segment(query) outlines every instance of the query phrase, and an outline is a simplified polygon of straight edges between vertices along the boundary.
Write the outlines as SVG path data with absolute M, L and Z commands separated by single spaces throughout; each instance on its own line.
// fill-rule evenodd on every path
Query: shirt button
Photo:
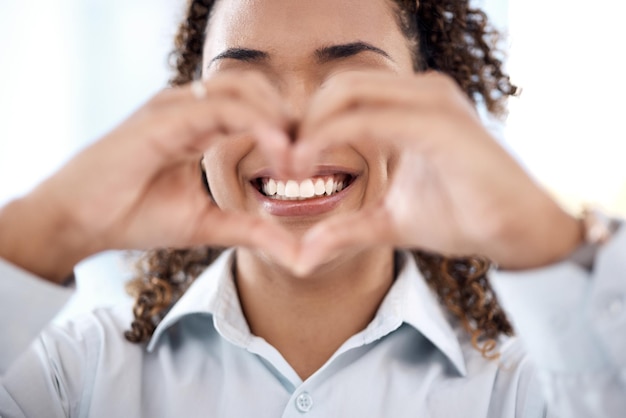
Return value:
M 313 405 L 313 400 L 311 396 L 306 392 L 302 393 L 296 397 L 295 402 L 297 410 L 303 413 L 309 412 L 312 409 Z

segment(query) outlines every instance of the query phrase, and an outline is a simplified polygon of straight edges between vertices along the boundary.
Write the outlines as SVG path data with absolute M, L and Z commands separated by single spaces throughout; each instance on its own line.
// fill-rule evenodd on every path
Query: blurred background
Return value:
M 165 85 L 168 77 L 167 56 L 177 24 L 183 13 L 184 0 L 1 0 L 0 5 L 0 204 L 25 193 L 58 168 L 80 149 L 103 135 Z M 482 0 L 475 3 L 485 8 L 496 26 L 507 34 L 506 44 L 509 50 L 508 68 L 515 83 L 523 88 L 522 96 L 510 101 L 510 115 L 504 124 L 486 119 L 493 132 L 530 172 L 570 210 L 578 213 L 582 203 L 592 203 L 626 217 L 625 118 L 622 114 L 626 85 L 619 79 L 623 72 L 625 27 L 620 20 L 622 3 L 596 0 L 592 7 L 580 0 Z M 129 276 L 128 262 L 119 252 L 107 252 L 82 263 L 77 267 L 78 293 L 61 317 L 126 300 L 122 284 Z

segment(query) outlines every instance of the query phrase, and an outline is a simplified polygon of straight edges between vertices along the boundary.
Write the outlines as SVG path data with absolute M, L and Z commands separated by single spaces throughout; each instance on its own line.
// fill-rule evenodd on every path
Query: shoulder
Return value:
M 62 357 L 69 355 L 82 357 L 91 361 L 101 358 L 105 353 L 129 355 L 133 354 L 140 355 L 144 348 L 144 344 L 135 344 L 125 340 L 124 333 L 129 328 L 133 318 L 132 307 L 128 303 L 120 306 L 93 309 L 93 311 L 51 325 L 42 332 L 39 340 L 45 350 L 51 355 Z

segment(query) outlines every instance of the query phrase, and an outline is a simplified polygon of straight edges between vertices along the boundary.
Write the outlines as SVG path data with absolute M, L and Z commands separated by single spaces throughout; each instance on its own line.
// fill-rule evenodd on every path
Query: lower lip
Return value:
M 301 216 L 313 216 L 322 214 L 330 211 L 337 207 L 340 203 L 347 195 L 351 189 L 356 179 L 354 179 L 348 186 L 341 191 L 329 196 L 322 196 L 304 200 L 281 200 L 269 198 L 263 194 L 250 184 L 250 186 L 256 193 L 256 197 L 261 203 L 265 211 L 275 216 L 292 217 Z

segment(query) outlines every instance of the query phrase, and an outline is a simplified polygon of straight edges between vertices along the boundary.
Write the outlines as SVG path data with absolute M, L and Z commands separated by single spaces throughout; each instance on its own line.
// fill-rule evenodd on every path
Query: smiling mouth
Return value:
M 269 199 L 276 200 L 303 201 L 332 196 L 337 194 L 351 185 L 355 178 L 355 176 L 345 173 L 338 173 L 333 175 L 317 176 L 302 181 L 288 180 L 280 180 L 267 177 L 262 177 L 252 180 L 252 184 L 261 194 Z

